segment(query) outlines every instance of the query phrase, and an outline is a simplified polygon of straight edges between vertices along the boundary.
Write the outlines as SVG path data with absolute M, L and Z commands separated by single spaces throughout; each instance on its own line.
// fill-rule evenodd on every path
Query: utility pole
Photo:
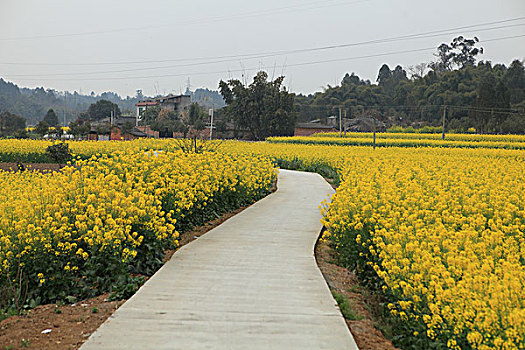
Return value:
M 346 125 L 347 115 L 347 111 L 345 108 L 344 113 L 344 121 L 345 119 L 344 127 L 343 132 L 344 130 L 344 135 L 346 138 Z
M 67 90 L 64 94 L 64 114 L 63 112 L 64 123 L 63 125 L 65 128 L 66 124 L 66 117 L 67 101 Z
M 209 110 L 210 116 L 210 130 L 209 139 L 212 140 L 213 123 L 214 121 L 214 105 L 211 106 L 213 107 Z
M 376 117 L 374 114 L 373 119 L 373 148 L 375 151 L 376 145 Z
M 491 112 L 491 120 L 494 120 L 494 110 L 492 107 Z
M 339 107 L 339 125 L 340 137 L 342 137 L 342 114 L 341 107 Z
M 445 128 L 446 112 L 447 107 L 445 104 L 443 111 L 442 129 L 442 140 L 445 140 Z

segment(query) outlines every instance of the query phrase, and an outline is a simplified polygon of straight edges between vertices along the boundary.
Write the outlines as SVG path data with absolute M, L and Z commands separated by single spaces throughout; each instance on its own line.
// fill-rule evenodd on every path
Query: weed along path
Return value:
M 130 299 L 115 312 L 90 338 L 80 349 L 276 349 L 358 349 L 316 264 L 313 249 L 321 229 L 319 205 L 333 189 L 318 174 L 281 170 L 279 175 L 278 190 L 181 249 Z

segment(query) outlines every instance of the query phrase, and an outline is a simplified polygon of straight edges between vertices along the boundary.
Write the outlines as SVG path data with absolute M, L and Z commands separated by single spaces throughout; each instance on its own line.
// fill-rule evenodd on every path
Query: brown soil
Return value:
M 10 317 L 0 322 L 0 350 L 9 349 L 44 349 L 63 350 L 78 349 L 88 338 L 119 306 L 123 304 L 126 300 L 107 302 L 108 294 L 70 305 L 59 306 L 60 313 L 56 313 L 57 306 L 53 304 L 39 306 L 29 311 L 27 315 Z M 246 206 L 228 213 L 193 230 L 182 233 L 179 240 L 180 247 L 194 240 L 248 207 Z M 177 250 L 166 251 L 164 262 L 168 261 Z M 46 334 L 40 333 L 48 328 L 52 330 Z M 275 181 L 271 192 L 277 190 Z M 43 163 L 41 169 L 46 169 Z M 93 313 L 95 307 L 97 312 Z M 10 163 L 0 163 L 1 165 Z
M 42 172 L 48 172 L 57 171 L 62 167 L 58 164 L 54 163 L 23 163 L 22 165 L 24 166 L 26 170 L 34 170 Z M 0 163 L 0 170 L 11 171 L 17 171 L 19 170 L 18 165 L 17 163 Z
M 317 263 L 327 283 L 332 290 L 343 295 L 349 302 L 350 306 L 359 320 L 345 320 L 360 350 L 393 350 L 397 349 L 383 334 L 383 333 L 374 326 L 378 321 L 370 310 L 376 306 L 378 301 L 373 295 L 365 290 L 360 284 L 355 274 L 348 270 L 333 263 L 334 250 L 330 247 L 329 243 L 324 243 L 320 240 L 316 247 L 315 252 Z
M 31 310 L 24 316 L 14 316 L 0 322 L 0 349 L 21 349 L 25 348 L 34 349 L 78 349 L 83 343 L 124 301 L 106 301 L 109 293 L 101 296 L 74 304 L 61 306 L 57 306 L 53 304 L 39 306 Z M 42 334 L 42 331 L 51 329 L 51 332 Z

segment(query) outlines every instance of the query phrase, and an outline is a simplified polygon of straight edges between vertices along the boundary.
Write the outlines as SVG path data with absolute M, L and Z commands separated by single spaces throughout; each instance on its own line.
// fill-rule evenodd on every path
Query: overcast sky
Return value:
M 437 1 L 415 0 L 272 0 L 259 1 L 223 0 L 219 1 L 205 0 L 182 1 L 168 0 L 0 0 L 0 76 L 21 86 L 32 87 L 42 86 L 59 90 L 79 91 L 83 93 L 113 91 L 125 96 L 132 95 L 140 88 L 147 95 L 184 92 L 189 78 L 192 90 L 199 87 L 217 88 L 220 79 L 241 78 L 244 72 L 249 81 L 259 68 L 265 68 L 271 75 L 286 75 L 285 83 L 292 91 L 306 93 L 318 91 L 327 85 L 339 84 L 344 74 L 354 72 L 363 78 L 375 81 L 380 66 L 386 62 L 392 69 L 399 64 L 405 67 L 432 60 L 434 48 L 460 34 L 478 37 L 485 52 L 479 59 L 508 64 L 514 59 L 525 59 L 525 0 L 443 0 Z M 430 32 L 424 38 L 385 41 L 365 44 L 363 42 Z M 304 50 L 340 45 L 344 47 L 318 50 Z

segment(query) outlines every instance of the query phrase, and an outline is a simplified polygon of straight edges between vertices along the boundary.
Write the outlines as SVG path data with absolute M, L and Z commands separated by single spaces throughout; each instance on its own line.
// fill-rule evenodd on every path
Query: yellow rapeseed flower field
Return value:
M 514 349 L 525 348 L 525 150 L 499 148 L 383 147 L 374 150 L 370 147 L 309 144 L 310 137 L 298 143 L 267 143 L 223 142 L 217 152 L 190 155 L 179 152 L 173 140 L 140 140 L 129 142 L 68 142 L 75 154 L 79 155 L 78 166 L 53 175 L 34 173 L 0 173 L 0 182 L 5 190 L 0 193 L 0 274 L 16 277 L 20 267 L 50 266 L 65 276 L 76 276 L 67 280 L 73 286 L 81 282 L 87 267 L 101 259 L 138 262 L 146 250 L 145 240 L 163 247 L 176 240 L 176 231 L 215 203 L 227 203 L 232 194 L 244 191 L 245 197 L 258 198 L 266 191 L 274 173 L 270 161 L 282 167 L 318 172 L 339 184 L 336 194 L 324 204 L 324 223 L 328 229 L 323 239 L 331 239 L 338 253 L 339 262 L 355 270 L 365 282 L 383 291 L 391 317 L 403 326 L 396 331 L 403 332 L 407 344 L 456 349 Z M 42 155 L 49 142 L 1 140 L 0 154 L 8 152 Z M 57 275 L 34 267 L 28 276 L 38 289 L 58 281 Z M 521 143 L 520 137 L 511 140 L 479 139 L 475 143 Z M 463 143 L 472 141 L 459 139 L 450 141 Z M 147 149 L 163 150 L 155 155 Z
M 516 349 L 525 347 L 525 152 L 516 150 L 488 149 L 390 148 L 350 147 L 271 143 L 252 143 L 241 148 L 232 143 L 232 152 L 264 154 L 284 166 L 330 174 L 329 168 L 336 169 L 342 181 L 330 203 L 326 203 L 324 223 L 328 229 L 325 239 L 333 239 L 341 263 L 356 270 L 364 280 L 375 282 L 385 292 L 392 315 L 413 331 L 413 335 L 452 349 Z
M 452 148 L 478 148 L 525 149 L 524 137 L 515 137 L 520 135 L 514 135 L 506 140 L 502 139 L 502 135 L 458 135 L 454 134 L 448 135 L 445 140 L 441 140 L 441 135 L 431 134 L 407 134 L 385 133 L 377 133 L 375 143 L 377 147 L 429 147 Z M 336 145 L 343 146 L 366 146 L 373 145 L 373 138 L 372 133 L 347 133 L 346 137 L 339 137 L 339 133 L 335 134 L 331 133 L 322 133 L 308 137 L 270 137 L 267 141 L 273 143 L 302 144 Z M 475 138 L 471 136 L 486 136 Z M 487 136 L 495 136 L 491 138 Z
M 268 193 L 275 177 L 273 165 L 263 157 L 233 156 L 218 152 L 205 152 L 200 154 L 161 150 L 138 151 L 144 143 L 119 143 L 121 150 L 113 150 L 110 155 L 103 154 L 105 144 L 101 142 L 99 152 L 89 158 L 76 160 L 73 164 L 53 173 L 0 171 L 0 276 L 1 306 L 19 307 L 26 301 L 35 304 L 42 302 L 54 302 L 70 295 L 85 296 L 108 290 L 118 277 L 131 272 L 149 274 L 160 266 L 164 249 L 178 246 L 179 232 L 210 219 L 221 213 L 255 201 Z M 14 150 L 28 149 L 32 142 L 8 140 Z M 85 154 L 97 148 L 91 142 L 74 144 Z
M 487 142 L 501 142 L 505 143 L 516 142 L 525 142 L 525 135 L 506 135 L 484 134 L 464 134 L 446 133 L 446 137 L 445 140 L 450 141 Z M 437 133 L 410 133 L 402 132 L 398 133 L 386 132 L 376 132 L 376 139 L 405 139 L 428 140 L 441 140 L 442 136 L 441 132 Z M 369 132 L 348 132 L 343 135 L 346 138 L 373 138 L 373 133 Z M 311 136 L 324 138 L 328 137 L 335 138 L 340 138 L 340 132 L 332 132 L 328 133 L 318 133 Z

